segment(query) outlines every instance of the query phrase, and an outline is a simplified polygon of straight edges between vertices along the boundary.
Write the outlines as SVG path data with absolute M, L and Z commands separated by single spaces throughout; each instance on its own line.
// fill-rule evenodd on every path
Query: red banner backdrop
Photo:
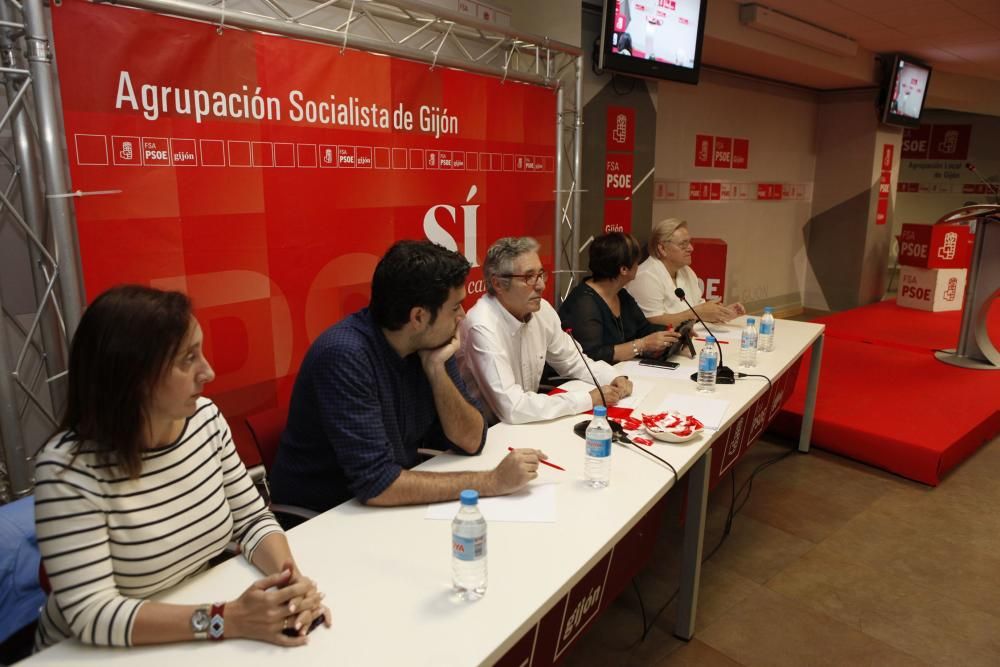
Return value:
M 541 241 L 544 261 L 552 264 L 554 202 L 555 98 L 547 89 L 376 55 L 237 30 L 130 9 L 66 0 L 52 11 L 73 190 L 121 192 L 76 199 L 76 214 L 88 299 L 116 283 L 133 282 L 183 290 L 193 298 L 218 379 L 208 388 L 237 428 L 242 416 L 286 402 L 296 370 L 310 342 L 327 326 L 368 303 L 370 278 L 377 260 L 395 239 L 428 238 L 465 254 L 473 263 L 467 306 L 484 291 L 479 266 L 488 245 L 501 236 L 531 234 Z

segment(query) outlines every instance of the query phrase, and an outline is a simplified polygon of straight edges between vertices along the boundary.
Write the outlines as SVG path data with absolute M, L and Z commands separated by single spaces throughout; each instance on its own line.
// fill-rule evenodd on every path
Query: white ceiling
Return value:
M 939 70 L 1000 81 L 1000 0 L 766 0 L 758 3 L 855 40 L 863 48 L 872 52 L 903 52 L 926 61 Z M 837 81 L 812 82 L 817 88 L 837 87 Z M 711 46 L 706 43 L 706 60 Z

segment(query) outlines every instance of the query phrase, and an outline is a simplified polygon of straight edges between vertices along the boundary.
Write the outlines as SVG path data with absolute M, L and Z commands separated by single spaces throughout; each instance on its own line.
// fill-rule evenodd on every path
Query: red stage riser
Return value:
M 827 330 L 812 435 L 813 445 L 929 485 L 938 485 L 948 472 L 1000 432 L 1000 374 L 959 368 L 936 361 L 930 349 L 917 349 L 893 338 L 899 324 L 881 322 L 882 331 L 874 334 L 875 343 L 865 342 L 873 313 L 892 318 L 894 311 L 883 305 L 862 308 L 853 324 L 848 311 L 831 316 L 836 323 Z M 799 432 L 803 413 L 806 384 L 804 376 L 797 384 L 793 395 L 774 421 L 773 430 L 791 438 Z M 922 316 L 948 318 L 957 323 L 953 314 L 918 313 Z M 915 332 L 915 336 L 930 339 L 941 334 Z M 912 320 L 911 313 L 901 313 L 904 323 Z M 801 360 L 808 365 L 811 357 L 808 352 Z

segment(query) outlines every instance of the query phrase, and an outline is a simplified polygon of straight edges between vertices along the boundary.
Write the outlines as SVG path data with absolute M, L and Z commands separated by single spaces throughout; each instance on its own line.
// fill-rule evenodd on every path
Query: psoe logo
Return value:
M 477 216 L 479 205 L 470 203 L 477 193 L 477 187 L 473 184 L 469 189 L 466 199 L 466 204 L 460 206 L 461 212 L 461 224 L 458 217 L 459 213 L 455 206 L 447 204 L 436 204 L 427 210 L 423 219 L 423 230 L 427 239 L 453 251 L 459 252 L 458 241 L 449 228 L 457 231 L 461 228 L 464 248 L 464 255 L 473 267 L 480 266 L 476 255 L 477 241 Z M 439 216 L 439 210 L 445 215 Z
M 949 232 L 944 235 L 942 245 L 937 252 L 939 258 L 946 260 L 951 260 L 955 257 L 957 246 L 958 234 L 955 232 Z
M 706 138 L 699 141 L 697 159 L 702 162 L 710 160 L 711 147 L 710 140 Z
M 954 277 L 949 278 L 946 289 L 944 293 L 943 297 L 945 301 L 954 301 L 957 296 L 958 279 Z
M 939 142 L 938 148 L 939 152 L 947 154 L 953 154 L 957 151 L 959 143 L 959 132 L 956 130 L 948 130 L 945 133 L 941 142 Z
M 616 125 L 612 135 L 615 142 L 621 144 L 626 143 L 627 137 L 627 116 L 624 114 L 618 114 L 616 118 Z

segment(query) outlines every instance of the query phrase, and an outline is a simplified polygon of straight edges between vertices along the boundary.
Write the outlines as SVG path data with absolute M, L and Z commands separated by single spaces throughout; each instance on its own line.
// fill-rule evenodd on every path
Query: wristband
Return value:
M 224 639 L 224 613 L 225 603 L 214 603 L 211 608 L 208 635 L 211 640 L 220 641 Z
M 632 346 L 633 356 L 636 357 L 640 356 L 640 351 L 637 345 L 637 341 L 633 339 L 632 344 Z

